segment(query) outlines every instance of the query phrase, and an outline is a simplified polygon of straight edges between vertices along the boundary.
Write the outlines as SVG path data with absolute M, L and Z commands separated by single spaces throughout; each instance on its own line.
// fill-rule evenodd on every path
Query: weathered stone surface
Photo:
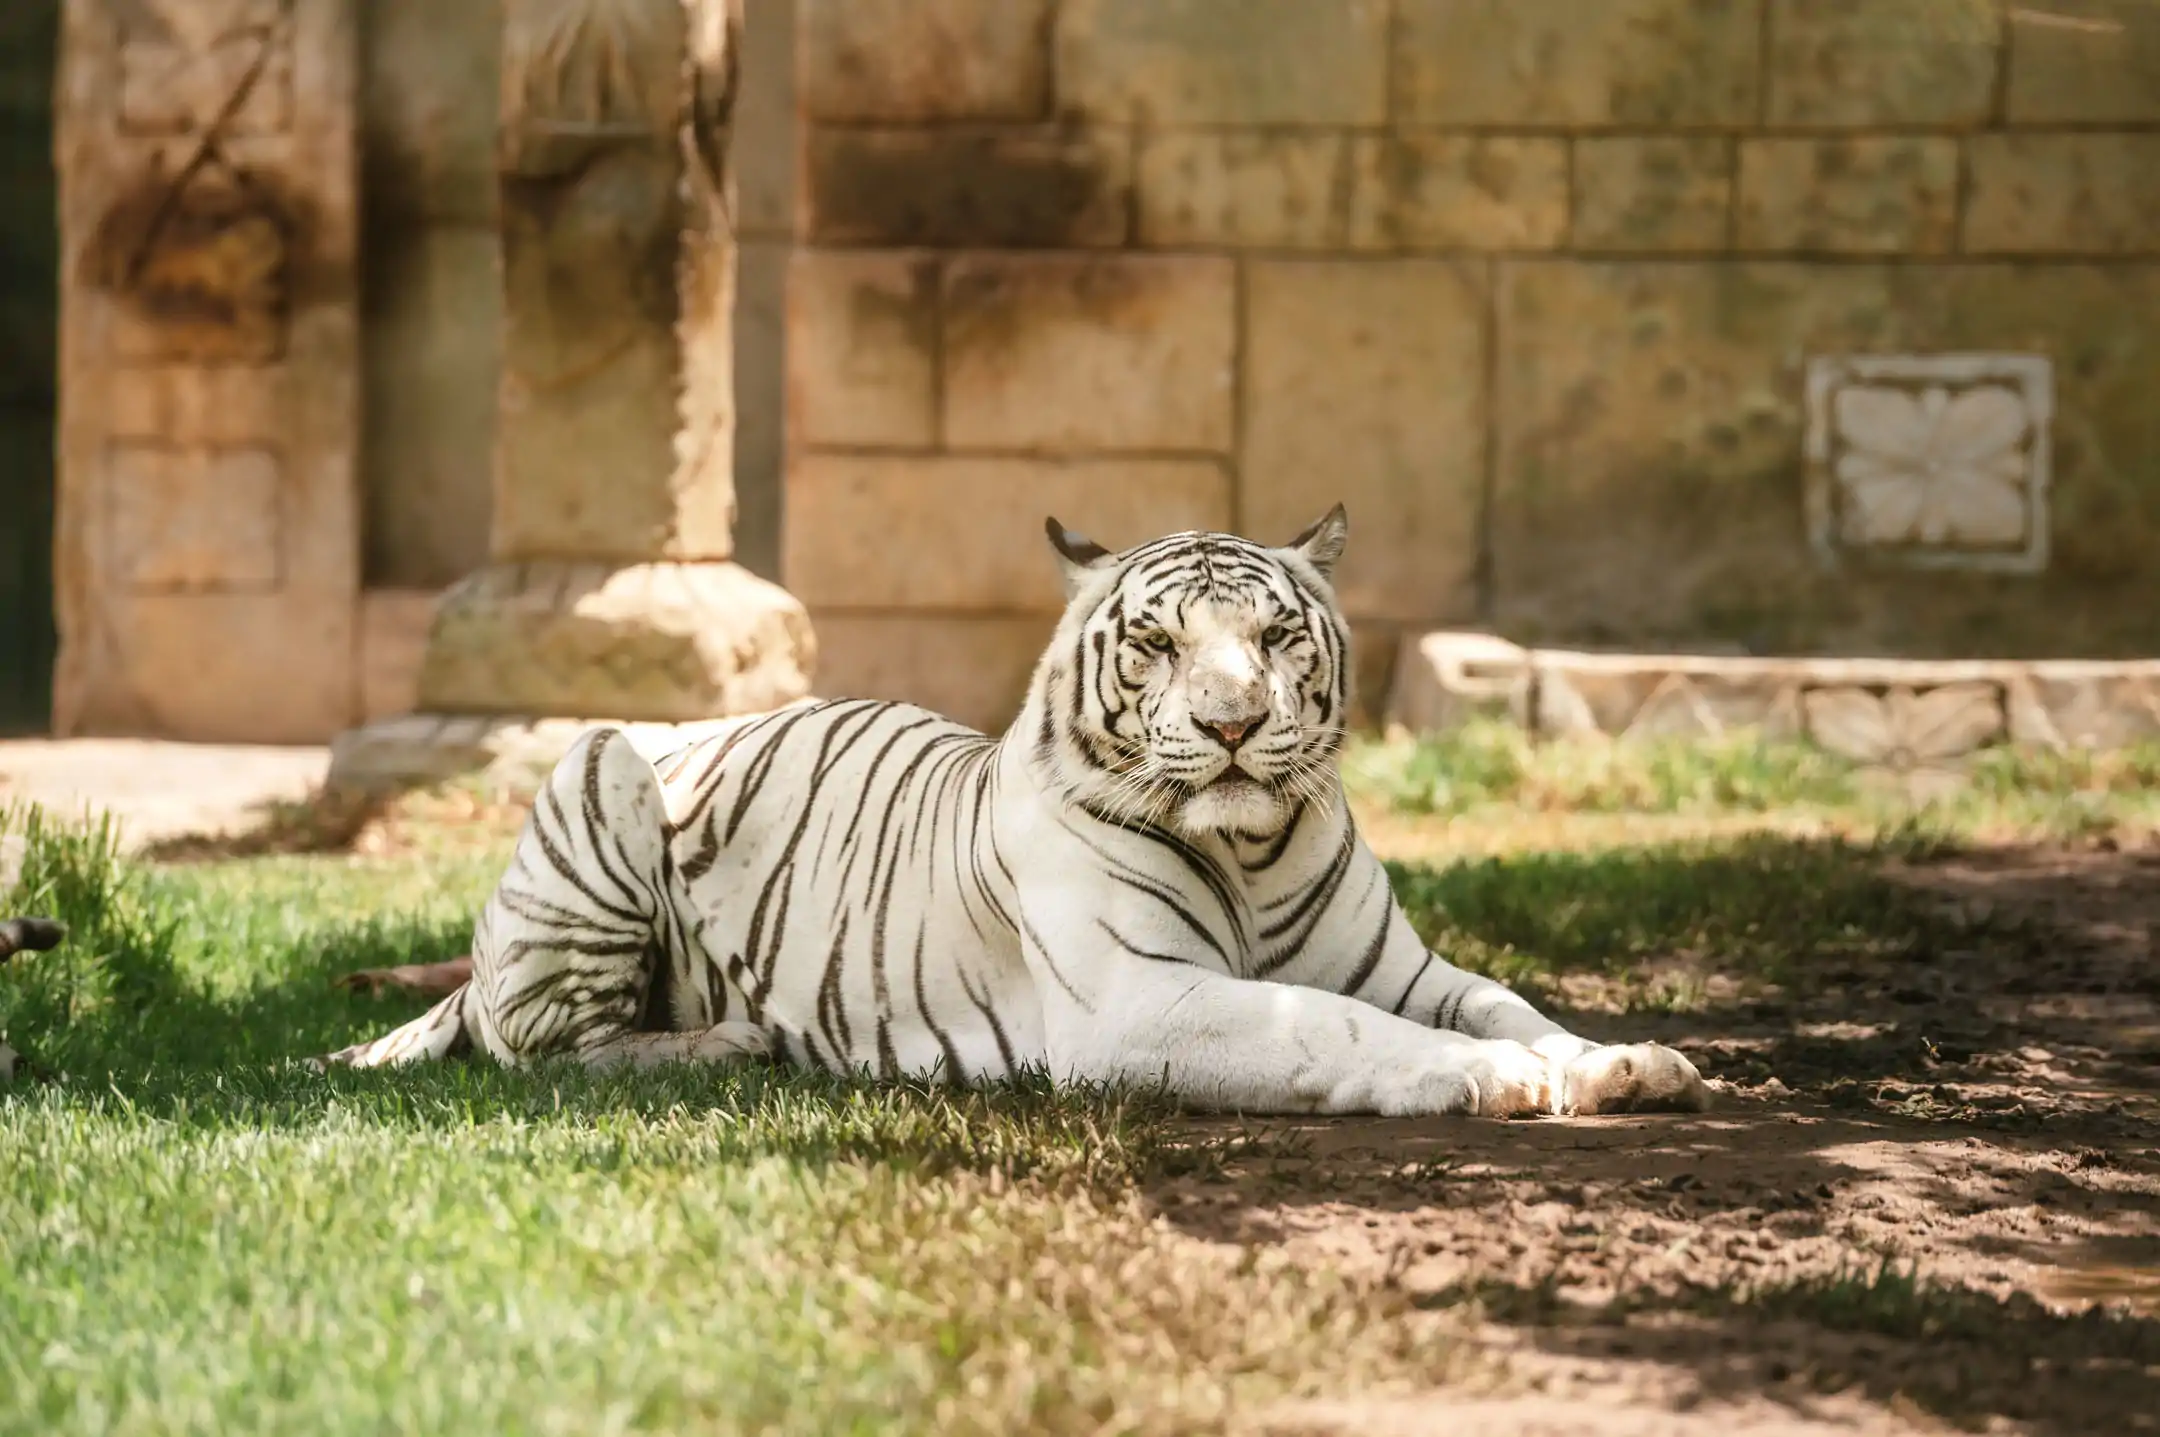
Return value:
M 2016 6 L 2009 11 L 2010 57 L 2006 102 L 2010 123 L 2145 123 L 2160 121 L 2160 8 L 2145 0 L 2051 0 L 2047 6 Z
M 1527 659 L 1534 674 L 1535 726 L 1540 733 L 1557 736 L 1600 735 L 1625 741 L 1671 739 L 1717 739 L 1745 734 L 1765 739 L 1795 739 L 1803 733 L 1802 695 L 1808 672 L 1806 661 L 1737 659 L 1684 655 L 1589 654 L 1535 649 Z
M 356 20 L 348 0 L 194 5 L 89 0 L 65 6 L 54 99 L 57 114 L 61 311 L 54 594 L 59 640 L 52 721 L 59 736 L 103 732 L 292 742 L 324 739 L 353 715 L 353 618 L 361 550 L 357 475 Z M 189 165 L 209 133 L 220 134 L 215 165 Z M 240 76 L 254 75 L 254 88 L 235 101 Z
M 1533 680 L 1530 651 L 1495 636 L 1473 632 L 1410 632 L 1402 635 L 1384 715 L 1384 726 L 1416 734 L 1449 731 L 1475 718 L 1502 717 L 1522 727 L 1530 727 Z
M 1980 125 L 1991 115 L 2002 41 L 2001 22 L 1995 0 L 1771 0 L 1767 115 L 1771 124 L 1813 126 Z
M 185 740 L 273 744 L 320 743 L 355 717 L 355 606 L 348 595 L 288 591 L 268 594 L 200 593 L 133 594 L 112 605 L 110 671 L 128 682 L 91 690 L 73 714 L 74 733 L 148 735 Z
M 2102 662 L 2057 660 L 2021 665 L 2006 684 L 2006 705 L 2012 741 L 2052 748 L 2118 748 L 2160 739 L 2160 662 Z
M 1351 214 L 1352 244 L 1358 248 L 1391 250 L 1454 249 L 1534 250 L 1554 248 L 1564 239 L 1568 221 L 1568 160 L 1565 140 L 1542 137 L 1486 137 L 1412 133 L 1360 139 L 1355 144 L 1356 175 Z
M 2160 660 L 1995 662 L 1822 658 L 1754 658 L 1651 653 L 1595 654 L 1521 647 L 1482 633 L 1442 632 L 1405 635 L 1387 716 L 1388 727 L 1415 733 L 1444 731 L 1478 715 L 1506 718 L 1547 735 L 1714 738 L 1747 731 L 1766 738 L 1805 738 L 1865 764 L 1901 770 L 1947 765 L 2000 740 L 2057 748 L 2116 748 L 2160 736 Z
M 820 128 L 810 134 L 804 179 L 809 236 L 822 243 L 1000 247 L 1113 247 L 1126 241 L 1131 148 L 1125 137 L 1089 130 Z
M 1379 727 L 1388 701 L 1397 659 L 1397 650 L 1403 631 L 1401 626 L 1391 623 L 1353 622 L 1350 627 L 1350 681 L 1347 712 L 1348 725 L 1355 730 L 1368 731 Z
M 590 729 L 604 725 L 622 732 L 635 751 L 650 762 L 704 738 L 733 721 L 725 718 L 676 724 L 511 715 L 495 716 L 417 713 L 379 719 L 341 734 L 333 741 L 326 790 L 365 793 L 422 787 L 459 780 L 515 795 L 534 794 L 569 748 Z
M 798 459 L 789 475 L 786 573 L 792 588 L 814 609 L 1057 612 L 1064 602 L 1057 567 L 1042 530 L 1048 515 L 1114 549 L 1177 531 L 1226 528 L 1232 517 L 1231 478 L 1219 463 L 1207 460 L 1106 459 L 1068 462 L 949 456 L 900 457 L 817 454 Z
M 1970 189 L 1962 243 L 1968 252 L 1988 254 L 2160 254 L 2160 133 L 2072 133 L 2068 134 L 1988 134 L 1969 140 Z
M 137 442 L 114 445 L 110 457 L 112 479 L 126 499 L 114 515 L 114 557 L 119 577 L 134 590 L 272 591 L 280 585 L 280 492 L 283 481 L 275 454 L 267 446 L 179 447 Z
M 1758 652 L 1868 651 L 2017 657 L 2074 651 L 2098 657 L 2160 652 L 2160 574 L 2148 559 L 2160 537 L 2160 504 L 2143 459 L 2160 445 L 2160 358 L 2144 316 L 2160 311 L 2160 264 L 2082 266 L 1516 261 L 1500 269 L 1491 554 L 1495 621 L 1519 641 L 1645 645 L 1723 643 Z M 1827 571 L 1807 543 L 1801 439 L 1803 365 L 1810 354 L 2052 353 L 2063 376 L 2056 402 L 2049 567 L 2042 575 Z
M 438 594 L 431 590 L 376 589 L 364 592 L 360 603 L 358 643 L 359 667 L 357 682 L 360 716 L 364 722 L 413 713 L 418 703 L 418 683 Z
M 442 6 L 434 0 L 369 0 L 359 36 L 362 47 L 359 91 L 364 229 L 368 248 L 382 235 L 409 231 L 418 222 L 445 222 L 474 227 L 492 226 L 497 214 L 494 142 L 502 21 L 494 6 Z
M 1261 131 L 1174 131 L 1143 136 L 1137 169 L 1138 229 L 1141 244 L 1309 249 L 1346 248 L 1350 241 L 1352 188 L 1356 181 L 1352 137 L 1346 134 Z
M 1284 542 L 1340 499 L 1352 518 L 1349 552 L 1337 574 L 1337 590 L 1353 618 L 1427 620 L 1466 617 L 1474 610 L 1480 500 L 1485 474 L 1485 298 L 1477 267 L 1442 260 L 1354 261 L 1255 262 L 1248 270 L 1241 522 L 1253 536 Z
M 1067 0 L 1060 8 L 1056 30 L 1057 97 L 1062 107 L 1097 119 L 1164 125 L 1376 125 L 1387 119 L 1388 5 L 1379 0 L 1146 0 Z
M 1035 665 L 1056 626 L 1053 612 L 1010 617 L 897 614 L 871 615 L 821 612 L 814 615 L 820 639 L 819 691 L 822 698 L 873 697 L 911 702 L 989 733 L 1000 733 L 1019 710 Z
M 420 680 L 420 705 L 429 711 L 484 714 L 595 715 L 641 720 L 679 722 L 768 709 L 806 695 L 817 652 L 806 613 L 788 593 L 731 564 L 650 563 L 620 567 L 596 561 L 539 562 L 492 566 L 446 590 L 436 609 Z
M 487 562 L 502 324 L 497 242 L 491 228 L 444 224 L 417 225 L 391 232 L 371 223 L 367 239 L 362 391 L 365 444 L 361 446 L 367 576 L 376 583 L 441 587 Z
M 807 115 L 822 120 L 918 122 L 959 119 L 1034 119 L 1045 113 L 1049 94 L 1049 0 L 799 0 L 798 45 L 801 101 Z
M 736 189 L 736 238 L 746 251 L 754 244 L 790 240 L 796 232 L 802 120 L 797 70 L 797 5 L 756 3 L 744 6 L 740 66 L 731 125 L 729 164 Z
M 811 445 L 929 447 L 937 438 L 938 262 L 923 255 L 796 250 L 789 262 L 788 341 L 786 347 L 788 421 L 799 442 Z
M 1742 250 L 1811 253 L 1945 253 L 1953 246 L 1957 225 L 1958 154 L 1956 141 L 1939 137 L 1866 136 L 1847 138 L 1769 138 L 1744 140 L 1740 143 L 1736 240 Z
M 1574 141 L 1573 244 L 1587 250 L 1708 252 L 1722 250 L 1727 243 L 1733 203 L 1735 158 L 1733 142 L 1723 137 L 1655 136 L 1584 136 Z
M 733 548 L 731 325 L 734 254 L 724 166 L 729 115 L 725 106 L 685 104 L 688 94 L 723 95 L 738 27 L 728 22 L 726 0 L 616 7 L 607 26 L 588 25 L 585 7 L 511 0 L 505 8 L 499 151 L 505 324 L 492 551 L 498 561 L 575 555 L 616 561 L 725 559 Z
M 1990 681 L 1920 686 L 1899 683 L 1881 691 L 1857 687 L 1812 687 L 1802 695 L 1808 737 L 1821 747 L 1863 763 L 1901 771 L 1960 759 L 2003 736 L 2006 727 L 2001 685 Z
M 1231 440 L 1235 279 L 1231 261 L 1209 258 L 982 255 L 956 260 L 946 270 L 943 311 L 945 436 L 951 446 L 1056 451 L 1131 449 L 1228 450 Z
M 1761 12 L 1759 0 L 1563 0 L 1400 0 L 1396 56 L 1396 119 L 1418 125 L 1717 126 L 1748 124 L 1757 117 Z

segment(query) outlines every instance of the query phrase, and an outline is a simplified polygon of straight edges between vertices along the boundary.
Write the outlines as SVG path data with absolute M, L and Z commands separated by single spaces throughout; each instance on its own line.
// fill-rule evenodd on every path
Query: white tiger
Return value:
M 586 734 L 555 769 L 475 930 L 471 980 L 413 1023 L 329 1059 L 362 1067 L 448 1057 L 476 1044 L 505 1065 L 559 1053 L 595 1064 L 776 1056 L 795 1065 L 974 1082 L 1045 1066 L 1056 1080 L 1160 1084 L 1188 1107 L 1249 1112 L 1513 1115 L 1705 1106 L 1705 1084 L 1686 1057 L 1660 1045 L 1598 1046 L 1568 1032 L 1501 984 L 1457 970 L 1418 940 L 1350 817 L 1336 769 L 1344 736 L 1349 637 L 1329 581 L 1348 532 L 1341 505 L 1283 549 L 1222 533 L 1180 533 L 1113 554 L 1049 521 L 1070 600 L 1015 723 L 996 740 L 909 704 L 857 700 L 810 703 L 740 720 L 651 766 L 613 729 Z

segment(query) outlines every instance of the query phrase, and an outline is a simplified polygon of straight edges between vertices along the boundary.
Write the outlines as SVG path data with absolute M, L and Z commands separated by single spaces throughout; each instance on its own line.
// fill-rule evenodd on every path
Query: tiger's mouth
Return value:
M 1228 798 L 1273 792 L 1272 786 L 1233 763 L 1209 781 L 1189 787 L 1192 794 L 1209 794 Z

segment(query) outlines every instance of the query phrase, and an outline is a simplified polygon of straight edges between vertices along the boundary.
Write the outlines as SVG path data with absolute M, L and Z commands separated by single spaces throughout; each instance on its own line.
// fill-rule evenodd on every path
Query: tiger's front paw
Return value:
M 1653 1111 L 1700 1112 L 1709 1106 L 1709 1091 L 1694 1064 L 1685 1055 L 1658 1043 L 1594 1047 L 1562 1065 L 1558 1073 L 1555 1112 L 1584 1115 Z

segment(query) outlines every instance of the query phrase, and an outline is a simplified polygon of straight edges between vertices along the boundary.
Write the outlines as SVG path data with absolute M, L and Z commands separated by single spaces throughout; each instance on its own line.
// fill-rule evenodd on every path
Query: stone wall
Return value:
M 1798 653 L 2128 655 L 2160 647 L 2160 4 L 2142 0 L 936 0 L 799 0 L 795 72 L 800 129 L 788 288 L 785 582 L 810 605 L 822 642 L 818 691 L 906 695 L 988 725 L 1010 713 L 1059 601 L 1039 527 L 1046 511 L 1108 544 L 1201 523 L 1283 538 L 1341 498 L 1353 518 L 1342 592 L 1359 630 L 1363 698 L 1375 703 L 1399 632 L 1443 624 L 1490 626 L 1524 641 Z

